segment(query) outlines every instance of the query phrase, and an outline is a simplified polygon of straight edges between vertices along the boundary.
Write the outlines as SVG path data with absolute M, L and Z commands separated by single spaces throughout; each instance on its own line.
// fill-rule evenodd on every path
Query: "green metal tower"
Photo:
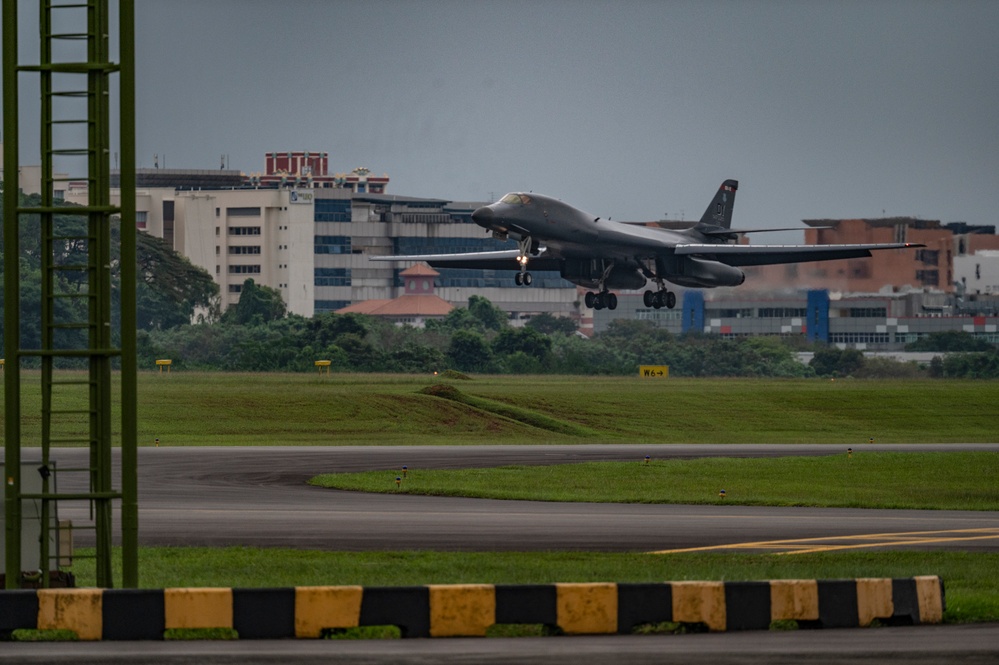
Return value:
M 42 585 L 48 587 L 55 557 L 50 548 L 51 510 L 62 501 L 87 502 L 96 544 L 96 579 L 99 587 L 115 587 L 112 572 L 113 509 L 120 504 L 123 587 L 138 585 L 137 551 L 135 295 L 134 63 L 133 0 L 118 1 L 119 63 L 111 62 L 109 43 L 110 17 L 107 0 L 39 0 L 39 63 L 19 65 L 17 0 L 3 0 L 4 220 L 5 552 L 6 588 L 21 587 L 22 518 L 25 502 L 35 502 L 41 510 L 40 567 Z M 19 151 L 19 85 L 21 74 L 38 79 L 40 110 L 41 204 L 25 206 L 18 195 Z M 20 236 L 36 233 L 41 249 L 41 317 L 22 321 L 22 297 L 19 272 Z M 40 441 L 25 441 L 22 431 L 21 383 L 27 365 L 40 368 L 41 408 Z M 54 483 L 52 449 L 61 446 L 88 446 L 90 453 L 87 468 L 58 470 L 61 476 L 74 471 L 87 475 L 81 490 L 60 492 Z M 118 76 L 121 172 L 120 205 L 112 205 L 110 167 L 111 144 L 110 103 L 113 76 Z M 120 359 L 121 473 L 116 486 L 112 463 L 112 417 L 115 359 Z M 41 491 L 29 493 L 22 488 L 22 447 L 38 445 L 31 457 L 40 456 Z M 57 195 L 68 182 L 86 182 L 88 196 L 86 206 L 67 205 Z M 120 273 L 120 340 L 116 348 L 113 331 L 112 271 Z M 41 340 L 27 349 L 25 339 Z M 120 261 L 112 258 L 115 241 Z

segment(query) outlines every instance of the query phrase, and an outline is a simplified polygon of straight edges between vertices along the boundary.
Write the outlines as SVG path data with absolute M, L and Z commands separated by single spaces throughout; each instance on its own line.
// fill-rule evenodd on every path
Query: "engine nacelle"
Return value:
M 571 259 L 565 259 L 561 271 L 561 276 L 565 279 L 584 288 L 595 289 L 599 288 L 599 283 L 604 274 L 605 266 L 604 261 L 599 259 Z M 646 279 L 638 270 L 637 266 L 625 264 L 615 263 L 604 283 L 606 289 L 634 290 L 643 288 L 646 283 Z
M 665 278 L 676 284 L 683 286 L 704 288 L 717 287 L 728 287 L 741 285 L 745 280 L 745 274 L 741 269 L 718 262 L 686 256 L 673 258 L 667 265 Z

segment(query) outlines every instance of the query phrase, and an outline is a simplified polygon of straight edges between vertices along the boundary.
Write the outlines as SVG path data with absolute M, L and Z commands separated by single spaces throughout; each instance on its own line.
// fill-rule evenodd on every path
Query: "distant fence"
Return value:
M 144 590 L 61 589 L 0 591 L 0 635 L 18 629 L 71 630 L 82 640 L 159 640 L 167 629 L 234 629 L 241 639 L 319 638 L 325 630 L 394 624 L 407 637 L 483 636 L 492 624 L 543 624 L 557 627 L 567 634 L 630 633 L 636 626 L 666 622 L 705 624 L 710 631 L 767 630 L 774 621 L 793 620 L 805 627 L 832 628 L 866 626 L 876 620 L 888 624 L 941 623 L 945 607 L 943 583 L 937 575 L 899 579 L 867 578 L 848 580 L 783 580 L 748 582 L 589 583 L 532 585 L 434 585 L 411 587 L 328 586 L 267 589 L 189 588 Z

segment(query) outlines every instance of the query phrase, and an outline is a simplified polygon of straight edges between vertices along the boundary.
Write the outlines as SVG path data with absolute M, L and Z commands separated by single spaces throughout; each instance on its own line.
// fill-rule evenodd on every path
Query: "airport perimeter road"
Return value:
M 695 548 L 738 548 L 742 551 L 798 551 L 820 548 L 901 548 L 999 551 L 999 512 L 750 507 L 729 505 L 649 505 L 529 502 L 342 492 L 306 486 L 305 481 L 317 473 L 365 469 L 440 468 L 557 463 L 602 459 L 636 460 L 651 457 L 754 456 L 844 454 L 845 446 L 741 445 L 597 446 L 348 447 L 143 448 L 139 450 L 140 536 L 141 545 L 260 546 L 337 550 L 389 550 L 412 549 L 520 551 L 539 550 L 660 551 Z M 864 444 L 862 450 L 999 450 L 999 445 L 887 446 Z M 54 452 L 59 466 L 80 466 L 87 452 L 81 449 L 60 449 Z M 59 517 L 83 521 L 82 508 L 63 509 Z
M 883 663 L 984 665 L 999 662 L 999 625 L 897 627 L 881 629 L 842 629 L 784 632 L 758 632 L 656 636 L 595 636 L 497 639 L 461 638 L 345 642 L 312 640 L 209 642 L 10 643 L 0 648 L 0 663 L 63 663 L 77 665 L 128 663 L 191 665 L 221 664 L 262 665 L 339 663 L 349 665 L 390 662 L 395 665 L 478 664 L 510 663 L 548 665 L 607 664 L 762 665 L 808 663 L 812 665 L 879 665 Z

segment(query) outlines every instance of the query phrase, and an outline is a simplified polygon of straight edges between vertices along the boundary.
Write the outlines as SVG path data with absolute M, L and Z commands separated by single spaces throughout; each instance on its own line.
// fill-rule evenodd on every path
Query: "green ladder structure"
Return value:
M 39 64 L 18 64 L 18 0 L 3 0 L 4 255 L 5 545 L 5 588 L 21 588 L 24 576 L 22 565 L 23 506 L 30 501 L 41 508 L 40 584 L 49 588 L 55 555 L 50 549 L 52 518 L 60 502 L 85 502 L 90 519 L 84 527 L 95 531 L 95 579 L 98 587 L 114 588 L 112 560 L 115 503 L 120 506 L 123 587 L 138 587 L 137 544 L 138 528 L 136 450 L 136 370 L 135 333 L 136 263 L 134 129 L 134 0 L 118 1 L 119 63 L 111 63 L 109 46 L 110 18 L 108 0 L 39 0 Z M 18 188 L 20 74 L 38 78 L 40 91 L 41 205 L 24 206 Z M 41 285 L 40 317 L 23 321 L 19 268 L 19 236 L 36 233 L 40 245 Z M 40 367 L 41 403 L 39 442 L 22 438 L 22 366 Z M 111 77 L 118 76 L 121 162 L 120 206 L 111 205 Z M 79 469 L 58 468 L 59 474 L 78 472 L 73 491 L 58 491 L 52 450 L 61 446 L 89 447 L 89 465 Z M 120 474 L 116 488 L 113 465 L 113 362 L 120 361 Z M 41 491 L 29 493 L 22 488 L 22 446 L 31 446 L 32 462 L 40 456 Z M 86 206 L 67 205 L 57 194 L 71 182 L 86 182 L 88 197 Z M 112 303 L 112 273 L 117 269 L 120 279 L 120 307 Z M 120 347 L 115 348 L 113 310 L 120 311 Z

